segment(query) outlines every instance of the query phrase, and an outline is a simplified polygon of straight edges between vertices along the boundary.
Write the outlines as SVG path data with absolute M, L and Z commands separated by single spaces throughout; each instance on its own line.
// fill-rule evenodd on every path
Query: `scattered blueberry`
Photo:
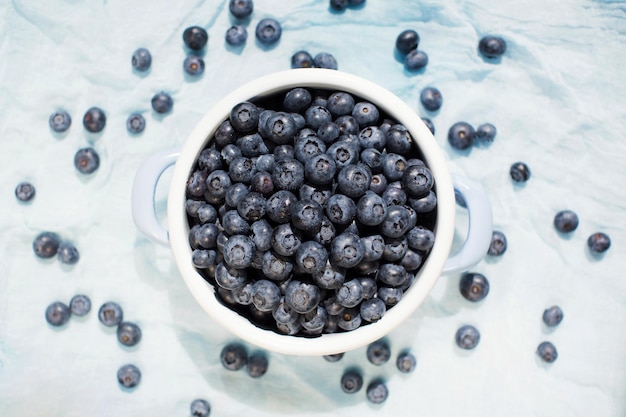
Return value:
M 110 301 L 103 304 L 100 308 L 98 314 L 98 318 L 100 322 L 104 325 L 108 327 L 113 327 L 117 326 L 122 322 L 123 316 L 123 312 L 119 304 Z
M 126 346 L 135 346 L 141 339 L 142 333 L 138 325 L 134 323 L 128 322 L 120 322 L 117 328 L 117 338 L 120 343 Z
M 268 359 L 265 353 L 261 352 L 255 352 L 249 356 L 246 370 L 249 376 L 253 378 L 258 378 L 262 376 L 267 372 L 268 368 Z
M 479 42 L 479 52 L 483 55 L 488 58 L 495 58 L 500 56 L 504 54 L 506 50 L 506 43 L 504 39 L 497 36 L 488 35 L 481 38 Z
M 79 253 L 76 247 L 70 242 L 61 242 L 58 248 L 57 255 L 58 260 L 62 263 L 71 265 L 77 263 L 79 259 Z
M 103 110 L 97 107 L 90 107 L 86 112 L 83 117 L 83 124 L 86 130 L 92 133 L 96 133 L 102 131 L 106 124 L 106 116 Z
M 77 151 L 74 157 L 74 166 L 80 173 L 85 174 L 91 174 L 98 169 L 100 164 L 100 160 L 99 155 L 95 149 L 91 147 L 85 147 L 87 148 L 82 148 Z
M 152 61 L 152 57 L 148 49 L 144 48 L 139 48 L 132 53 L 131 63 L 133 68 L 137 71 L 144 72 L 148 70 L 151 66 Z
M 78 294 L 71 298 L 70 305 L 69 305 L 72 315 L 79 316 L 79 317 L 84 316 L 91 311 L 91 301 L 88 296 L 82 294 Z
M 340 381 L 342 390 L 346 393 L 352 394 L 358 392 L 362 388 L 363 384 L 363 378 L 360 372 L 356 370 L 347 370 L 342 376 Z
M 339 361 L 343 358 L 345 354 L 344 352 L 340 352 L 340 353 L 333 354 L 323 355 L 323 357 L 326 361 L 334 363 Z
M 330 0 L 329 3 L 330 8 L 336 11 L 344 11 L 348 6 L 348 0 Z
M 190 407 L 190 412 L 193 417 L 209 417 L 211 409 L 210 404 L 206 400 L 202 399 L 196 399 L 191 402 Z
M 68 322 L 71 314 L 70 308 L 65 304 L 58 301 L 54 302 L 48 306 L 45 313 L 46 321 L 51 325 L 57 327 L 64 325 Z
M 429 60 L 428 55 L 424 52 L 420 50 L 410 50 L 405 57 L 404 62 L 405 68 L 410 71 L 416 71 L 421 69 L 427 66 Z
M 546 325 L 550 327 L 554 327 L 558 325 L 562 320 L 564 316 L 562 310 L 559 306 L 555 305 L 548 308 L 544 310 L 542 317 L 543 321 Z
M 191 49 L 197 51 L 203 49 L 206 45 L 208 41 L 208 34 L 206 30 L 201 27 L 197 26 L 192 26 L 185 29 L 183 33 L 183 40 L 186 46 Z
M 15 190 L 15 194 L 17 199 L 23 202 L 27 202 L 33 199 L 35 195 L 36 191 L 35 187 L 29 182 L 21 182 L 16 186 Z
M 264 18 L 257 24 L 255 32 L 257 40 L 263 44 L 270 45 L 276 43 L 280 38 L 282 33 L 282 29 L 280 23 L 276 19 L 270 18 Z
M 420 94 L 420 101 L 424 108 L 430 111 L 435 111 L 441 108 L 443 100 L 442 94 L 437 88 L 433 87 L 425 87 Z
M 247 40 L 248 35 L 246 27 L 242 25 L 233 25 L 226 31 L 225 38 L 226 43 L 232 46 L 240 46 L 244 44 Z
M 587 241 L 588 246 L 590 251 L 595 254 L 599 254 L 604 252 L 610 248 L 611 242 L 610 237 L 606 234 L 601 232 L 597 232 L 591 235 L 590 235 Z
M 186 73 L 192 76 L 198 76 L 204 73 L 205 65 L 204 60 L 200 57 L 196 55 L 188 55 L 183 62 L 183 68 Z
M 480 340 L 480 334 L 476 328 L 470 325 L 464 325 L 458 329 L 455 336 L 455 340 L 458 347 L 468 350 L 474 349 L 478 344 Z
M 378 404 L 383 403 L 387 398 L 389 393 L 386 384 L 381 380 L 375 380 L 369 384 L 366 390 L 366 397 L 371 403 Z
M 552 363 L 557 360 L 558 354 L 556 347 L 552 343 L 548 341 L 544 341 L 538 345 L 536 352 L 539 357 L 544 361 L 548 363 Z
M 480 124 L 476 129 L 475 134 L 475 138 L 479 141 L 483 143 L 489 143 L 493 142 L 497 133 L 496 127 L 492 124 L 488 123 Z
M 119 368 L 117 374 L 117 379 L 120 385 L 126 388 L 133 388 L 137 386 L 140 382 L 141 378 L 141 373 L 138 367 L 132 364 L 127 364 Z
M 529 180 L 531 173 L 528 166 L 523 162 L 517 162 L 512 164 L 509 172 L 511 177 L 515 182 L 519 183 L 523 183 Z
M 224 368 L 228 370 L 235 371 L 239 370 L 245 367 L 248 361 L 248 357 L 247 352 L 244 346 L 238 343 L 230 343 L 225 346 L 222 350 L 220 354 L 220 360 Z
M 432 134 L 435 134 L 435 128 L 433 123 L 431 119 L 423 117 L 421 119 L 428 128 Z
M 49 119 L 49 125 L 52 130 L 59 133 L 66 132 L 64 131 L 68 130 L 71 124 L 71 118 L 68 112 L 64 110 L 59 110 L 51 115 Z
M 41 258 L 50 258 L 56 256 L 61 242 L 60 237 L 56 233 L 50 232 L 42 232 L 34 239 L 33 244 L 33 249 L 36 255 Z
M 369 362 L 375 365 L 381 365 L 389 361 L 391 354 L 391 350 L 389 344 L 384 340 L 378 340 L 368 345 L 366 352 L 366 356 Z
M 398 51 L 403 54 L 407 54 L 412 51 L 417 49 L 420 39 L 418 33 L 414 30 L 409 29 L 403 31 L 397 36 L 395 46 Z
M 127 120 L 126 125 L 128 131 L 134 134 L 138 134 L 144 131 L 145 127 L 145 118 L 140 114 L 136 113 L 130 115 Z
M 489 294 L 489 283 L 487 279 L 483 274 L 467 272 L 462 275 L 459 286 L 460 286 L 460 291 L 463 297 L 469 301 L 476 302 L 483 300 Z
M 403 373 L 409 373 L 413 372 L 416 366 L 416 358 L 412 353 L 408 352 L 403 352 L 398 355 L 396 362 L 396 366 L 399 371 Z
M 338 65 L 337 61 L 333 55 L 327 52 L 320 52 L 313 58 L 314 66 L 318 68 L 322 68 L 334 70 L 338 70 Z
M 153 96 L 151 100 L 151 105 L 154 111 L 160 114 L 168 113 L 172 110 L 173 106 L 173 99 L 168 93 L 161 91 Z
M 448 132 L 448 141 L 451 146 L 456 149 L 463 150 L 470 148 L 474 144 L 475 136 L 475 130 L 469 123 L 465 122 L 458 122 L 453 124 L 450 128 Z
M 495 230 L 492 232 L 492 236 L 489 248 L 487 254 L 491 256 L 500 256 L 504 254 L 508 246 L 506 237 L 504 233 L 500 231 Z
M 244 19 L 248 17 L 252 14 L 254 7 L 253 0 L 230 0 L 229 5 L 229 10 L 232 15 L 236 18 L 240 19 Z
M 312 68 L 316 65 L 314 65 L 313 57 L 306 51 L 298 51 L 292 55 L 291 60 L 291 68 L 295 69 L 298 68 Z
M 559 232 L 564 233 L 568 233 L 573 232 L 577 228 L 579 224 L 579 220 L 577 215 L 574 211 L 570 210 L 562 210 L 557 213 L 554 218 L 554 226 Z

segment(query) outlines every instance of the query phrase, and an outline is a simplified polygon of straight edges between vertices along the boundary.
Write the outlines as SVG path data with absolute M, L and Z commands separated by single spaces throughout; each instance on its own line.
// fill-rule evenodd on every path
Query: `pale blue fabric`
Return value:
M 243 50 L 226 49 L 223 35 L 231 23 L 226 0 L 2 1 L 0 33 L 0 192 L 0 414 L 4 416 L 186 416 L 194 398 L 205 398 L 212 404 L 212 416 L 340 415 L 455 416 L 624 416 L 626 407 L 626 282 L 624 276 L 626 173 L 624 166 L 626 119 L 626 2 L 581 0 L 512 2 L 432 0 L 368 0 L 363 8 L 331 14 L 326 0 L 255 1 L 255 12 L 247 23 L 250 37 Z M 486 259 L 473 269 L 486 275 L 492 284 L 489 296 L 478 306 L 463 300 L 458 291 L 459 274 L 442 278 L 418 313 L 390 335 L 393 361 L 379 368 L 366 362 L 364 349 L 348 352 L 340 363 L 270 354 L 270 370 L 260 381 L 221 369 L 218 352 L 233 337 L 208 319 L 187 292 L 168 249 L 155 244 L 137 232 L 131 217 L 130 198 L 133 176 L 142 160 L 155 152 L 182 143 L 204 113 L 223 95 L 256 76 L 290 68 L 290 55 L 300 49 L 334 54 L 341 70 L 365 77 L 390 89 L 436 125 L 436 137 L 449 160 L 451 171 L 477 180 L 486 187 L 493 205 L 495 227 L 507 234 L 509 249 L 503 257 Z M 51 230 L 76 243 L 82 258 L 72 269 L 34 258 L 31 241 L 42 230 Z M 139 346 L 126 350 L 96 318 L 97 308 L 108 299 L 121 303 L 127 319 L 140 324 L 144 335 Z M 499 130 L 494 143 L 461 154 L 447 145 L 446 130 L 459 119 L 475 125 L 491 121 Z M 209 31 L 205 76 L 195 81 L 184 75 L 182 32 L 189 25 L 202 25 Z M 365 401 L 364 390 L 350 397 L 339 389 L 340 374 L 351 365 L 362 369 L 366 384 L 378 377 L 386 378 L 390 393 L 387 403 L 375 407 Z M 408 74 L 394 55 L 395 37 L 408 27 L 418 31 L 430 61 L 424 72 Z M 56 300 L 66 301 L 79 292 L 91 297 L 94 311 L 58 330 L 44 321 L 44 307 Z M 264 50 L 254 41 L 254 25 L 268 15 L 282 21 L 283 35 L 278 46 Z M 505 56 L 495 64 L 478 56 L 477 43 L 484 34 L 499 34 L 509 43 Z M 101 169 L 86 179 L 72 166 L 75 151 L 91 144 L 101 155 Z M 555 212 L 567 208 L 578 212 L 581 226 L 569 238 L 560 237 L 551 225 Z M 135 363 L 144 373 L 140 387 L 129 393 L 118 388 L 115 371 L 124 363 Z M 466 323 L 475 325 L 483 336 L 475 351 L 461 352 L 454 344 L 455 329 Z M 105 108 L 108 124 L 101 134 L 88 134 L 81 126 L 82 115 L 91 105 Z M 440 88 L 445 101 L 441 111 L 430 115 L 417 102 L 421 88 L 430 85 Z M 597 230 L 612 237 L 612 248 L 600 259 L 588 255 L 585 239 Z M 48 116 L 59 107 L 68 110 L 74 120 L 68 133 L 55 136 L 48 127 Z M 129 57 L 138 46 L 153 52 L 152 70 L 144 76 L 132 72 Z M 161 89 L 171 93 L 175 102 L 172 114 L 157 117 L 150 108 L 150 97 Z M 408 347 L 419 359 L 414 374 L 401 375 L 392 363 L 398 353 Z M 526 186 L 514 186 L 507 173 L 511 164 L 519 160 L 527 162 L 533 174 Z M 19 204 L 12 193 L 21 180 L 32 180 L 38 192 L 31 204 Z M 541 322 L 542 311 L 557 303 L 566 315 L 560 326 L 548 331 Z M 534 353 L 542 340 L 552 340 L 560 355 L 553 365 L 544 365 Z M 138 110 L 147 120 L 146 132 L 134 138 L 125 131 L 126 116 Z M 157 189 L 157 205 L 163 221 L 168 177 L 167 173 Z M 463 236 L 464 214 L 459 208 L 458 237 Z

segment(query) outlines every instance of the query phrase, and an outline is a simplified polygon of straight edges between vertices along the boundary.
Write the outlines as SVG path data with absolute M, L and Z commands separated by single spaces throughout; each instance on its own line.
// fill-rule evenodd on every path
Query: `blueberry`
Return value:
M 232 235 L 226 242 L 224 246 L 223 253 L 225 263 L 229 266 L 236 269 L 243 269 L 249 267 L 252 261 L 256 248 L 253 241 L 248 236 L 242 235 Z
M 320 290 L 316 285 L 300 281 L 294 279 L 287 284 L 284 294 L 285 298 L 285 303 L 293 310 L 301 314 L 307 313 L 315 309 L 321 300 L 321 295 Z
M 191 258 L 193 266 L 199 269 L 206 269 L 211 267 L 215 265 L 215 261 L 218 254 L 213 250 L 194 249 Z
M 269 139 L 278 145 L 282 145 L 290 143 L 296 133 L 296 122 L 290 114 L 285 112 L 275 112 L 266 122 L 265 128 Z
M 117 372 L 117 379 L 119 384 L 125 388 L 135 388 L 140 383 L 141 379 L 141 373 L 138 367 L 132 364 L 127 364 L 120 367 Z
M 20 182 L 16 187 L 14 192 L 17 199 L 23 202 L 27 202 L 31 200 L 35 195 L 36 190 L 34 186 L 29 182 Z
M 275 156 L 272 154 L 264 154 L 266 155 L 261 155 L 257 158 L 256 163 L 257 170 L 260 172 L 271 172 L 274 170 L 275 162 Z
M 398 51 L 403 54 L 408 54 L 409 52 L 417 49 L 420 39 L 419 34 L 414 30 L 408 29 L 403 31 L 397 36 L 395 46 Z
M 433 246 L 435 237 L 433 231 L 421 226 L 416 226 L 408 231 L 406 235 L 409 247 L 418 251 L 426 252 L 430 250 Z
M 553 363 L 558 357 L 558 353 L 555 346 L 549 341 L 544 341 L 538 345 L 536 352 L 539 357 L 545 362 L 549 363 Z
M 262 279 L 255 282 L 253 286 L 253 293 L 252 302 L 256 308 L 263 312 L 272 311 L 279 303 L 281 296 L 281 289 L 273 282 L 268 280 Z
M 269 151 L 269 149 L 263 140 L 262 136 L 258 133 L 251 133 L 253 134 L 246 135 L 237 139 L 235 143 L 237 147 L 241 150 L 242 155 L 245 157 L 257 157 L 263 154 L 267 154 Z
M 327 52 L 319 52 L 314 58 L 314 66 L 318 68 L 322 68 L 326 69 L 337 70 L 338 69 L 338 65 L 337 61 L 333 55 Z
M 314 64 L 313 57 L 306 51 L 302 50 L 294 53 L 291 58 L 291 68 L 295 69 L 298 68 L 313 68 Z
M 384 174 L 374 174 L 376 175 L 372 175 L 372 177 L 369 189 L 379 195 L 383 193 L 387 188 L 388 184 L 388 182 Z M 363 157 L 363 152 L 362 155 Z
M 361 238 L 364 249 L 363 261 L 369 262 L 378 260 L 382 258 L 385 246 L 385 241 L 381 235 L 373 235 Z
M 206 193 L 212 197 L 218 199 L 223 199 L 228 189 L 232 184 L 232 182 L 227 172 L 223 170 L 217 170 L 210 173 L 209 174 L 206 180 Z
M 219 126 L 214 135 L 214 140 L 215 138 L 216 143 L 220 148 L 225 146 L 229 144 L 233 144 L 237 137 L 236 132 L 229 120 L 224 120 Z
M 301 325 L 299 320 L 298 320 L 294 322 L 285 323 L 279 322 L 276 323 L 276 328 L 278 332 L 287 335 L 294 335 L 298 334 L 301 330 Z
M 340 383 L 343 391 L 350 394 L 358 392 L 362 388 L 363 384 L 363 378 L 360 372 L 356 370 L 348 370 L 342 375 Z
M 513 181 L 519 183 L 523 183 L 529 180 L 531 173 L 528 166 L 523 162 L 517 162 L 512 164 L 509 172 L 511 177 Z
M 313 156 L 306 161 L 304 168 L 306 178 L 312 183 L 316 185 L 324 185 L 332 183 L 336 172 L 336 162 L 327 154 L 320 154 Z
M 258 127 L 259 119 L 259 110 L 257 106 L 249 102 L 241 102 L 232 108 L 229 118 L 232 127 L 239 132 L 244 133 L 249 133 L 254 131 Z
M 273 152 L 275 159 L 275 165 L 274 169 L 276 169 L 276 161 L 284 159 L 295 159 L 295 153 L 294 146 L 289 144 L 285 145 L 280 145 L 275 147 Z
M 424 117 L 421 118 L 423 122 L 434 136 L 435 133 L 435 128 L 433 123 L 431 119 Z
M 372 103 L 368 102 L 357 102 L 354 107 L 351 114 L 356 120 L 360 128 L 363 128 L 372 125 L 376 124 L 379 118 L 379 111 L 377 107 Z
M 412 147 L 412 139 L 410 134 L 406 128 L 402 125 L 398 124 L 394 124 L 387 130 L 386 137 L 386 146 L 387 152 L 392 153 L 401 154 L 401 155 L 409 153 Z
M 377 291 L 377 297 L 383 301 L 386 305 L 390 307 L 396 305 L 401 299 L 403 295 L 403 289 L 399 287 L 394 288 L 390 287 L 384 287 L 380 286 Z
M 246 370 L 249 376 L 253 378 L 257 378 L 261 377 L 267 373 L 269 362 L 267 357 L 264 353 L 260 352 L 255 352 L 249 356 L 247 365 Z
M 478 47 L 480 53 L 488 58 L 495 58 L 500 56 L 504 54 L 506 50 L 506 43 L 504 39 L 498 36 L 486 35 L 480 39 Z
M 136 113 L 130 115 L 127 120 L 126 125 L 128 131 L 134 134 L 138 134 L 144 131 L 146 123 L 144 117 L 140 114 Z
M 210 414 L 210 409 L 211 411 L 210 405 L 206 400 L 202 399 L 197 399 L 192 401 L 190 405 L 190 414 L 194 417 L 208 417 Z
M 404 267 L 408 272 L 416 271 L 421 265 L 423 260 L 421 256 L 416 252 L 412 250 L 408 249 L 400 261 L 400 265 Z M 407 284 L 410 279 L 410 274 L 406 282 Z
M 247 280 L 247 274 L 246 269 L 237 269 L 230 267 L 226 265 L 222 262 L 217 264 L 215 271 L 215 280 L 218 286 L 227 290 L 232 290 L 245 284 Z
M 183 33 L 183 40 L 185 45 L 189 48 L 193 50 L 198 51 L 202 49 L 206 46 L 209 37 L 207 32 L 204 28 L 197 26 L 190 26 L 185 29 Z
M 138 48 L 133 52 L 131 60 L 131 65 L 136 71 L 145 72 L 151 67 L 152 59 L 150 52 L 145 48 Z
M 383 130 L 376 126 L 368 126 L 361 130 L 358 135 L 360 147 L 365 151 L 371 148 L 381 151 L 385 147 L 387 140 L 386 134 Z
M 302 163 L 293 158 L 285 158 L 280 160 L 276 161 L 274 170 L 272 174 L 272 179 L 276 188 L 283 190 L 294 191 L 299 189 L 304 182 L 304 167 Z
M 333 354 L 323 355 L 323 358 L 327 361 L 332 363 L 340 361 L 343 358 L 345 354 L 344 352 L 340 352 L 340 353 Z
M 437 197 L 435 192 L 431 189 L 425 196 L 418 198 L 408 198 L 409 205 L 416 213 L 421 214 L 432 212 L 435 208 L 437 204 Z
M 86 130 L 92 133 L 97 133 L 103 130 L 106 124 L 106 116 L 103 110 L 97 107 L 90 107 L 86 112 L 83 117 L 83 124 Z
M 269 250 L 263 254 L 262 265 L 262 273 L 268 278 L 277 281 L 283 281 L 289 277 L 293 269 L 293 264 L 289 259 L 276 254 L 273 251 Z
M 416 357 L 411 353 L 406 351 L 399 354 L 396 361 L 396 366 L 399 371 L 403 373 L 410 373 L 414 371 L 416 366 Z
M 487 254 L 491 256 L 499 256 L 503 255 L 507 248 L 507 240 L 505 235 L 503 232 L 494 230 L 492 234 L 491 242 Z
M 564 316 L 562 310 L 559 306 L 555 305 L 544 310 L 542 318 L 545 324 L 550 327 L 554 327 L 561 323 Z
M 50 232 L 42 232 L 34 239 L 33 244 L 33 249 L 36 255 L 41 258 L 50 258 L 56 256 L 61 242 L 60 237 L 56 233 Z
M 461 121 L 453 124 L 450 128 L 448 132 L 448 141 L 451 146 L 456 149 L 463 150 L 470 148 L 474 144 L 475 134 L 474 128 L 470 124 L 466 122 Z
M 254 7 L 253 0 L 230 0 L 229 5 L 229 10 L 232 15 L 236 18 L 240 19 L 244 19 L 248 17 L 252 14 Z
M 332 116 L 328 109 L 325 107 L 317 105 L 312 105 L 306 109 L 304 114 L 307 125 L 314 130 L 318 130 L 324 123 L 332 121 Z
M 343 141 L 339 140 L 328 147 L 326 153 L 331 156 L 334 160 L 336 164 L 337 169 L 340 169 L 349 164 L 353 164 L 357 162 L 359 158 L 359 150 L 358 145 L 351 143 L 347 141 Z
M 323 215 L 323 209 L 321 205 L 312 200 L 298 200 L 291 208 L 291 223 L 297 228 L 305 232 L 314 233 L 318 231 L 321 226 Z
M 428 64 L 429 60 L 428 56 L 424 51 L 418 50 L 411 50 L 406 54 L 404 61 L 404 65 L 407 70 L 411 71 L 415 71 L 419 70 L 423 68 Z
M 443 101 L 442 93 L 437 88 L 433 87 L 425 87 L 420 94 L 420 101 L 426 110 L 431 111 L 435 111 L 440 109 Z
M 241 198 L 237 205 L 237 210 L 240 216 L 246 220 L 250 222 L 254 222 L 261 219 L 265 214 L 266 201 L 264 197 L 260 194 L 256 192 L 249 192 Z
M 384 340 L 378 340 L 368 345 L 366 352 L 366 356 L 369 362 L 375 365 L 381 365 L 389 361 L 391 354 L 391 350 L 389 344 Z
M 271 240 L 273 229 L 271 225 L 264 219 L 260 219 L 260 220 L 253 222 L 250 228 L 250 237 L 255 245 L 257 250 L 258 251 L 265 252 L 271 248 Z
M 573 231 L 577 228 L 579 224 L 579 220 L 577 215 L 574 211 L 570 210 L 562 210 L 555 215 L 553 223 L 558 232 L 564 233 L 568 233 Z
M 348 6 L 348 0 L 330 0 L 329 4 L 330 8 L 336 11 L 344 11 Z
M 408 243 L 406 237 L 402 237 L 400 238 L 389 238 L 385 239 L 385 243 L 382 258 L 387 261 L 392 262 L 396 262 L 401 260 L 405 255 L 408 251 Z
M 363 164 L 349 164 L 342 167 L 337 176 L 337 191 L 349 197 L 356 198 L 363 196 L 369 188 L 372 174 L 369 168 Z
M 264 18 L 257 24 L 255 32 L 257 40 L 261 43 L 267 45 L 273 44 L 277 42 L 280 38 L 282 33 L 282 29 L 280 23 L 276 19 L 270 18 Z
M 354 107 L 355 103 L 354 97 L 350 94 L 345 92 L 334 92 L 328 97 L 327 102 L 327 108 L 334 117 L 337 117 L 347 115 L 351 115 L 352 111 Z
M 79 259 L 79 253 L 76 247 L 70 242 L 61 242 L 58 248 L 57 254 L 57 258 L 60 262 L 65 264 L 72 265 L 77 263 Z
M 117 328 L 117 338 L 120 343 L 126 346 L 134 346 L 139 343 L 141 339 L 142 333 L 139 327 L 135 323 L 127 322 L 121 322 Z
M 366 397 L 369 402 L 376 404 L 380 404 L 384 402 L 387 398 L 389 393 L 386 384 L 381 380 L 376 380 L 371 382 L 366 389 Z
M 496 127 L 492 124 L 488 123 L 480 124 L 476 129 L 475 134 L 476 139 L 483 143 L 489 143 L 493 142 L 496 135 L 497 131 Z
M 387 215 L 383 222 L 379 226 L 382 234 L 387 237 L 398 238 L 404 235 L 410 228 L 410 215 L 406 207 L 397 205 L 388 206 Z
M 382 318 L 386 311 L 386 305 L 381 299 L 377 298 L 370 298 L 362 302 L 360 306 L 360 314 L 363 320 L 370 322 L 376 322 Z
M 398 287 L 404 284 L 408 278 L 407 272 L 403 266 L 391 263 L 385 263 L 387 264 L 380 265 L 376 277 L 378 281 L 384 284 L 388 285 L 392 287 Z
M 462 296 L 469 301 L 476 302 L 483 300 L 489 294 L 489 283 L 487 279 L 483 274 L 468 272 L 462 275 L 459 286 Z
M 318 271 L 313 273 L 312 275 L 315 282 L 320 288 L 327 289 L 337 289 L 341 287 L 345 280 L 346 271 L 342 268 L 335 266 L 332 263 L 328 262 Z
M 339 315 L 339 319 L 337 323 L 338 327 L 344 330 L 349 331 L 354 330 L 360 326 L 362 322 L 362 318 L 361 317 L 358 309 L 354 308 L 347 308 Z
M 272 311 L 272 315 L 278 325 L 278 323 L 284 324 L 293 323 L 299 323 L 300 314 L 287 305 L 287 304 L 283 295 L 280 300 L 276 307 Z
M 317 242 L 327 246 L 330 244 L 336 235 L 336 230 L 332 222 L 325 216 L 324 216 L 319 230 L 313 235 L 313 239 Z
M 314 157 L 314 156 L 322 154 L 326 152 L 326 146 L 324 142 L 319 138 L 315 136 L 307 136 L 309 137 L 296 139 L 294 146 L 294 155 L 297 160 L 304 164 Z
M 234 159 L 243 156 L 241 149 L 235 144 L 226 144 L 221 150 L 220 155 L 224 163 L 230 165 Z
M 430 191 L 434 183 L 433 176 L 430 170 L 426 166 L 412 165 L 406 168 L 402 176 L 402 185 L 411 197 L 416 198 L 420 198 L 426 196 Z
M 284 256 L 293 256 L 302 243 L 302 239 L 299 232 L 288 223 L 284 224 L 281 224 L 274 229 L 271 242 L 272 248 L 277 254 Z
M 290 221 L 291 217 L 291 207 L 299 200 L 292 192 L 285 190 L 279 190 L 267 199 L 266 204 L 266 216 L 272 221 L 278 223 L 286 223 Z
M 474 349 L 478 344 L 480 340 L 480 334 L 476 328 L 470 325 L 464 325 L 458 329 L 455 335 L 455 339 L 457 346 L 463 349 L 468 350 Z
M 344 232 L 333 239 L 330 246 L 330 258 L 337 266 L 345 268 L 351 268 L 357 265 L 363 258 L 365 250 L 359 236 L 353 233 L 348 232 Z
M 154 111 L 160 114 L 164 114 L 170 112 L 173 107 L 173 100 L 171 96 L 167 93 L 163 91 L 157 93 L 152 97 L 151 101 L 151 105 Z
M 337 303 L 345 307 L 349 308 L 356 307 L 363 299 L 364 295 L 364 291 L 362 286 L 360 280 L 356 278 L 351 280 L 344 282 L 337 290 L 335 295 Z
M 407 161 L 403 156 L 393 153 L 384 154 L 382 170 L 384 174 L 388 181 L 397 181 L 401 179 L 404 172 L 407 166 Z
M 248 281 L 243 285 L 232 290 L 231 291 L 232 296 L 237 304 L 244 305 L 249 305 L 253 302 L 254 290 L 254 282 Z
M 205 65 L 204 60 L 200 57 L 196 55 L 188 55 L 183 62 L 183 68 L 186 73 L 192 76 L 198 76 L 204 73 Z
M 332 189 L 324 186 L 317 186 L 317 187 L 307 184 L 303 184 L 299 192 L 299 196 L 301 200 L 312 200 L 323 206 L 327 204 L 328 199 L 332 196 Z
M 88 296 L 82 294 L 78 294 L 71 298 L 69 306 L 71 311 L 71 314 L 80 317 L 84 316 L 90 312 L 91 308 L 91 301 Z
M 246 27 L 242 25 L 233 25 L 226 31 L 225 38 L 226 43 L 232 46 L 240 46 L 244 44 L 247 40 L 248 35 Z
M 199 197 L 203 196 L 207 189 L 206 185 L 206 181 L 208 177 L 208 174 L 206 170 L 195 170 L 189 177 L 186 184 L 187 196 Z
M 600 254 L 604 252 L 610 248 L 611 242 L 610 237 L 606 234 L 602 232 L 597 232 L 591 235 L 590 235 L 587 241 L 587 245 L 592 254 Z
M 334 122 L 338 125 L 342 134 L 358 134 L 360 130 L 359 125 L 356 119 L 350 114 L 337 117 Z
M 52 130 L 59 133 L 66 132 L 64 131 L 68 130 L 71 124 L 71 118 L 68 112 L 64 110 L 60 110 L 55 112 L 50 116 L 49 121 L 49 125 Z
M 47 307 L 45 313 L 46 321 L 51 325 L 57 327 L 65 325 L 69 321 L 71 313 L 70 307 L 65 304 L 58 301 L 54 302 Z
M 356 216 L 359 221 L 365 225 L 370 226 L 376 226 L 382 223 L 385 219 L 387 215 L 387 205 L 381 196 L 378 195 L 372 191 L 367 191 L 359 200 L 356 206 Z
M 100 322 L 104 325 L 108 327 L 114 327 L 119 325 L 123 318 L 123 313 L 122 309 L 119 304 L 110 301 L 103 304 L 100 308 L 98 314 L 98 318 Z
M 300 323 L 302 327 L 303 331 L 306 335 L 318 335 L 322 333 L 328 318 L 328 314 L 326 310 L 322 305 L 318 305 L 317 307 L 309 312 L 305 313 L 300 316 Z

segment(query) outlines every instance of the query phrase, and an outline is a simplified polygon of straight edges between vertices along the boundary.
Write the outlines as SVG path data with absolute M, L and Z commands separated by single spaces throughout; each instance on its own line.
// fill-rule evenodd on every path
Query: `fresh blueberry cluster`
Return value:
M 33 250 L 36 256 L 43 259 L 47 259 L 55 257 L 63 264 L 72 265 L 77 263 L 79 259 L 79 252 L 72 242 L 63 240 L 61 238 L 57 233 L 45 231 L 36 236 L 33 242 Z
M 395 46 L 396 51 L 403 57 L 404 67 L 410 71 L 417 71 L 425 68 L 428 63 L 428 55 L 423 51 L 418 49 L 418 47 L 420 40 L 419 34 L 413 29 L 408 29 L 403 31 L 397 36 Z
M 571 234 L 579 227 L 579 218 L 576 212 L 568 209 L 558 211 L 553 220 L 553 224 L 556 230 L 563 236 Z M 593 232 L 587 239 L 586 243 L 590 254 L 594 256 L 600 256 L 610 248 L 611 242 L 609 235 L 603 232 Z
M 56 301 L 52 303 L 46 308 L 45 317 L 47 322 L 51 325 L 57 327 L 65 325 L 69 320 L 72 315 L 79 317 L 85 316 L 91 309 L 91 302 L 88 296 L 82 294 L 78 294 L 73 297 L 68 305 L 60 301 Z
M 291 69 L 304 68 L 321 68 L 334 70 L 338 70 L 338 63 L 335 57 L 331 53 L 323 51 L 314 56 L 305 50 L 301 50 L 294 53 L 291 57 Z
M 98 319 L 105 327 L 118 327 L 116 332 L 118 341 L 123 345 L 131 347 L 139 343 L 141 339 L 142 333 L 140 328 L 137 324 L 123 320 L 123 311 L 120 305 L 116 302 L 108 301 L 101 306 L 98 312 Z
M 206 280 L 217 287 L 220 300 L 261 327 L 289 335 L 312 336 L 340 331 L 349 331 L 378 320 L 401 299 L 405 290 L 409 288 L 434 242 L 433 231 L 437 200 L 432 173 L 422 160 L 420 152 L 406 128 L 382 114 L 376 105 L 347 93 L 294 88 L 256 102 L 242 102 L 233 107 L 229 118 L 220 125 L 206 148 L 202 150 L 187 183 L 187 204 L 193 265 Z
M 235 342 L 225 345 L 220 354 L 220 360 L 223 367 L 228 370 L 233 371 L 238 371 L 244 368 L 246 369 L 248 375 L 253 378 L 260 378 L 267 372 L 269 364 L 268 358 L 265 352 L 261 351 L 256 351 L 250 354 L 242 344 Z
M 493 142 L 497 132 L 496 127 L 490 123 L 484 123 L 480 125 L 475 129 L 470 123 L 464 121 L 460 121 L 453 124 L 449 129 L 447 139 L 451 147 L 458 150 L 466 150 L 478 143 L 486 145 L 490 144 Z

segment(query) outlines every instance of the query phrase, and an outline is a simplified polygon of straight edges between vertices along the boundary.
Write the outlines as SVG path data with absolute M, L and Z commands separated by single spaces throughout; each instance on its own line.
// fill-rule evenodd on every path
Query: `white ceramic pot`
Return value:
M 349 351 L 370 343 L 386 335 L 414 312 L 424 300 L 442 274 L 465 270 L 480 261 L 486 253 L 491 239 L 492 227 L 491 207 L 482 186 L 470 180 L 455 176 L 454 181 L 439 145 L 424 123 L 406 103 L 389 91 L 372 82 L 343 72 L 323 69 L 296 69 L 276 73 L 262 77 L 239 87 L 220 101 L 202 118 L 180 150 L 167 150 L 154 155 L 145 161 L 138 170 L 133 186 L 132 209 L 136 226 L 147 236 L 159 243 L 170 246 L 181 275 L 191 293 L 209 317 L 242 339 L 267 350 L 294 355 L 324 355 Z M 241 102 L 287 90 L 296 87 L 305 87 L 347 92 L 376 104 L 383 111 L 407 128 L 423 154 L 425 162 L 432 172 L 438 198 L 434 245 L 427 259 L 421 268 L 411 288 L 405 292 L 401 301 L 387 312 L 378 322 L 362 326 L 353 331 L 328 334 L 313 338 L 284 335 L 257 327 L 241 315 L 225 306 L 216 299 L 215 289 L 197 272 L 191 261 L 191 248 L 189 244 L 189 227 L 185 208 L 186 196 L 186 183 L 199 155 L 218 127 L 229 115 L 232 107 Z M 168 231 L 162 228 L 155 217 L 154 192 L 161 173 L 175 163 L 168 194 L 167 215 Z M 461 195 L 469 212 L 469 226 L 466 240 L 458 253 L 450 256 L 455 226 L 455 192 Z

